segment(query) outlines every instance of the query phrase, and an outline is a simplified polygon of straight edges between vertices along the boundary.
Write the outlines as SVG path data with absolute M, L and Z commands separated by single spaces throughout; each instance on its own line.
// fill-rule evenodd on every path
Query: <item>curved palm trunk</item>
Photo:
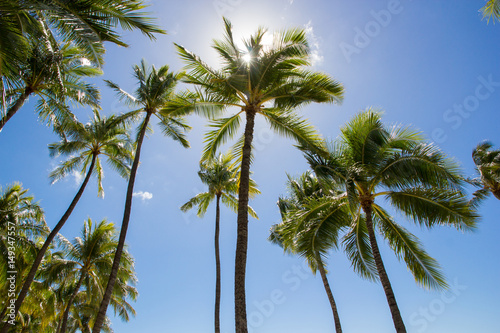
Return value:
M 63 315 L 61 327 L 59 332 L 57 333 L 65 333 L 67 325 L 70 309 L 77 294 L 82 284 L 86 274 L 82 269 L 82 272 L 78 282 L 73 293 L 72 294 L 69 300 Z
M 235 286 L 234 290 L 235 296 L 235 333 L 247 333 L 246 299 L 245 290 L 246 262 L 247 258 L 248 238 L 248 212 L 249 190 L 250 161 L 251 155 L 251 146 L 253 138 L 254 123 L 256 112 L 253 110 L 246 110 L 246 120 L 240 177 L 240 181 L 238 203 L 237 226 L 237 240 L 235 264 Z
M 141 128 L 137 142 L 137 146 L 135 155 L 131 170 L 127 191 L 124 213 L 119 239 L 109 278 L 99 310 L 92 331 L 94 333 L 99 333 L 106 317 L 106 312 L 111 298 L 114 285 L 116 281 L 120 261 L 124 246 L 130 218 L 134 185 L 140 158 L 141 149 L 147 127 L 152 114 L 153 113 L 147 112 L 146 117 Z
M 52 241 L 64 225 L 71 214 L 82 195 L 94 169 L 97 157 L 98 156 L 94 154 L 86 176 L 79 190 L 68 208 L 62 217 L 48 236 L 37 255 L 28 274 L 21 290 L 15 303 L 15 309 L 14 316 L 16 316 L 24 300 L 35 277 L 38 268 L 42 261 L 44 256 Z M 1 330 L 0 333 L 7 333 L 9 325 L 6 321 Z
M 337 309 L 335 301 L 327 278 L 325 269 L 324 268 L 323 263 L 319 254 L 320 253 L 316 253 L 316 260 L 318 264 L 318 268 L 324 285 L 325 290 L 328 296 L 329 301 L 332 309 L 335 325 L 336 333 L 342 333 L 342 330 L 340 320 Z
M 371 202 L 367 203 L 362 203 L 362 207 L 364 212 L 366 216 L 366 225 L 368 230 L 370 243 L 376 265 L 380 280 L 383 286 L 390 309 L 396 332 L 401 333 L 406 333 L 406 329 L 397 304 L 393 290 L 384 266 L 377 243 L 373 227 L 372 218 L 372 209 Z
M 220 213 L 220 199 L 221 195 L 218 193 L 216 203 L 216 210 L 215 233 L 215 237 L 214 241 L 216 264 L 216 285 L 215 306 L 214 321 L 215 329 L 215 333 L 220 333 L 220 306 L 221 284 L 221 273 L 220 254 L 219 247 Z
M 33 91 L 30 87 L 26 87 L 24 91 L 19 97 L 15 103 L 15 104 L 10 107 L 5 115 L 1 118 L 0 123 L 0 131 L 2 130 L 5 125 L 23 105 L 29 96 Z

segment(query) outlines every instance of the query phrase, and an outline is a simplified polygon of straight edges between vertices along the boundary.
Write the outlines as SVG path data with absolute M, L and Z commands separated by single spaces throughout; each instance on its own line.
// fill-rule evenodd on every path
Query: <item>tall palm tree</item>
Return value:
M 42 39 L 30 42 L 30 48 L 29 57 L 23 60 L 15 61 L 15 65 L 17 74 L 15 78 L 4 78 L 4 82 L 8 87 L 5 98 L 10 102 L 6 104 L 5 112 L 0 119 L 0 132 L 5 125 L 21 108 L 31 95 L 37 95 L 39 99 L 35 107 L 41 120 L 56 127 L 67 118 L 73 118 L 66 101 L 69 100 L 75 104 L 89 105 L 95 108 L 99 106 L 99 90 L 92 85 L 82 81 L 82 77 L 92 77 L 103 74 L 101 70 L 84 62 L 81 50 L 70 44 L 59 45 L 53 38 L 46 42 Z
M 99 304 L 102 297 L 102 292 L 110 272 L 117 243 L 117 232 L 114 224 L 103 220 L 96 225 L 89 218 L 82 227 L 81 237 L 77 237 L 71 242 L 60 235 L 59 239 L 63 250 L 55 253 L 52 259 L 42 272 L 41 277 L 48 284 L 58 284 L 60 288 L 69 288 L 70 292 L 69 296 L 64 302 L 64 309 L 60 320 L 58 333 L 65 333 L 67 329 L 69 316 L 71 311 L 78 311 L 76 299 L 80 298 L 78 305 L 83 308 L 89 304 Z M 122 318 L 128 320 L 130 312 L 135 315 L 134 309 L 125 301 L 129 297 L 135 300 L 138 291 L 133 287 L 136 281 L 133 265 L 133 259 L 125 250 L 120 265 L 119 279 L 121 288 L 115 289 L 113 301 L 120 309 L 119 313 Z M 120 307 L 120 303 L 128 305 Z
M 94 109 L 94 118 L 91 123 L 83 124 L 75 120 L 66 122 L 65 131 L 66 138 L 59 142 L 49 145 L 49 149 L 52 156 L 60 154 L 71 156 L 68 160 L 51 172 L 50 177 L 54 182 L 76 171 L 81 167 L 81 173 L 86 175 L 77 193 L 64 214 L 50 233 L 38 253 L 33 263 L 15 303 L 15 312 L 17 313 L 27 294 L 45 254 L 54 238 L 64 225 L 76 206 L 93 174 L 97 175 L 99 195 L 103 195 L 102 181 L 103 171 L 100 156 L 103 155 L 107 157 L 107 162 L 123 177 L 127 177 L 129 173 L 129 164 L 131 160 L 132 150 L 126 127 L 120 117 L 113 116 L 107 117 L 101 117 L 98 111 Z M 6 333 L 9 325 L 5 324 L 0 332 Z
M 493 150 L 493 145 L 489 142 L 484 142 L 479 144 L 473 151 L 472 156 L 479 177 L 473 180 L 472 183 L 477 186 L 482 188 L 478 190 L 474 193 L 474 203 L 486 197 L 491 193 L 498 199 L 500 200 L 500 150 Z
M 305 258 L 314 274 L 319 270 L 325 290 L 329 300 L 334 320 L 336 332 L 341 333 L 342 329 L 336 303 L 327 278 L 324 260 L 330 250 L 338 247 L 339 241 L 339 232 L 348 225 L 350 220 L 347 208 L 348 204 L 346 196 L 331 188 L 330 184 L 323 184 L 310 172 L 306 172 L 297 179 L 288 176 L 288 185 L 290 197 L 280 198 L 278 204 L 282 219 L 282 223 L 272 226 L 269 241 L 279 245 L 288 253 L 297 254 Z
M 93 329 L 93 333 L 99 333 L 104 322 L 108 305 L 111 298 L 118 271 L 120 260 L 125 242 L 130 217 L 135 179 L 140 160 L 142 144 L 152 116 L 157 117 L 161 128 L 165 135 L 177 141 L 185 148 L 189 147 L 189 143 L 185 137 L 185 132 L 190 128 L 179 114 L 184 114 L 185 108 L 181 113 L 177 108 L 179 99 L 185 95 L 175 95 L 175 87 L 184 74 L 169 72 L 169 67 L 165 65 L 157 69 L 153 66 L 149 67 L 143 59 L 140 64 L 133 67 L 134 75 L 137 80 L 138 86 L 135 92 L 134 96 L 121 89 L 117 84 L 110 81 L 105 82 L 118 93 L 120 98 L 136 109 L 128 113 L 128 117 L 139 117 L 144 113 L 144 117 L 139 125 L 134 158 L 128 183 L 123 219 L 117 248 L 108 282 Z M 177 107 L 172 107 L 173 103 Z
M 235 266 L 235 317 L 237 333 L 247 333 L 247 326 L 245 284 L 248 234 L 248 206 L 249 180 L 254 127 L 256 115 L 261 115 L 277 133 L 312 146 L 320 146 L 320 139 L 313 127 L 295 113 L 295 109 L 313 102 L 341 102 L 343 94 L 343 87 L 325 74 L 308 70 L 310 51 L 304 29 L 292 29 L 273 35 L 273 42 L 271 46 L 264 45 L 263 40 L 266 30 L 260 27 L 253 36 L 244 41 L 244 50 L 240 49 L 234 41 L 231 22 L 224 18 L 225 34 L 223 39 L 214 41 L 213 47 L 222 59 L 222 68 L 217 70 L 210 67 L 197 56 L 178 44 L 178 52 L 191 71 L 186 81 L 199 87 L 203 95 L 200 101 L 202 107 L 207 104 L 207 112 L 217 108 L 235 107 L 238 111 L 229 117 L 217 119 L 211 125 L 214 129 L 207 134 L 203 160 L 213 157 L 220 146 L 235 135 L 240 124 L 242 115 L 246 115 L 246 122 L 243 137 L 237 144 L 241 159 L 241 178 L 238 196 L 237 243 Z
M 108 0 L 96 0 L 92 1 L 82 0 L 66 1 L 62 2 L 54 0 L 43 1 L 35 0 L 0 0 L 0 8 L 2 12 L 0 19 L 0 25 L 2 33 L 0 37 L 0 76 L 9 71 L 9 59 L 23 58 L 27 42 L 45 29 L 51 29 L 49 33 L 66 42 L 72 42 L 85 52 L 86 57 L 93 62 L 103 64 L 104 49 L 103 42 L 111 42 L 121 46 L 128 46 L 122 39 L 116 28 L 118 24 L 124 30 L 138 29 L 151 39 L 155 39 L 154 33 L 166 33 L 154 24 L 149 16 L 143 10 L 146 6 L 143 0 L 130 0 L 126 1 Z
M 488 24 L 491 18 L 492 20 L 493 18 L 493 22 L 498 21 L 500 21 L 500 0 L 487 0 L 485 6 L 482 7 L 480 11 L 483 13 L 483 18 L 487 18 Z
M 208 186 L 208 191 L 197 194 L 181 207 L 181 210 L 185 212 L 191 209 L 195 206 L 198 206 L 197 215 L 201 217 L 205 214 L 211 202 L 215 199 L 216 203 L 215 234 L 214 243 L 216 263 L 216 277 L 214 321 L 215 332 L 220 333 L 220 305 L 221 283 L 221 269 L 219 243 L 220 221 L 220 200 L 237 213 L 238 201 L 236 197 L 238 190 L 238 167 L 232 164 L 232 157 L 230 154 L 224 155 L 220 154 L 217 158 L 200 163 L 200 170 L 198 174 L 202 182 Z M 259 192 L 251 180 L 251 194 L 256 194 Z M 249 206 L 249 212 L 252 217 L 257 218 L 257 216 L 253 209 Z
M 404 324 L 385 268 L 380 254 L 375 234 L 375 226 L 399 258 L 404 260 L 418 282 L 426 287 L 445 287 L 446 283 L 437 262 L 425 252 L 416 237 L 394 221 L 390 214 L 375 201 L 383 197 L 396 209 L 417 225 L 429 228 L 439 225 L 450 225 L 462 230 L 469 230 L 475 227 L 478 216 L 473 207 L 469 205 L 463 186 L 462 175 L 457 165 L 436 147 L 424 141 L 421 135 L 407 127 L 397 126 L 389 128 L 384 126 L 381 121 L 381 114 L 371 109 L 358 114 L 341 129 L 341 137 L 335 145 L 329 148 L 329 155 L 325 157 L 310 151 L 306 153 L 306 158 L 317 175 L 345 187 L 353 222 L 344 244 L 356 270 L 368 277 L 378 276 L 383 286 L 397 332 L 407 332 Z

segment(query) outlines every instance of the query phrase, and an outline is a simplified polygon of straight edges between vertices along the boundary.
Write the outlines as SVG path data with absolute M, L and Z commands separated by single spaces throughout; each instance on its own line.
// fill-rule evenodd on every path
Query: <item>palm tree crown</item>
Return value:
M 83 174 L 89 172 L 97 176 L 98 192 L 99 196 L 104 196 L 104 191 L 102 185 L 103 170 L 101 161 L 101 157 L 105 155 L 108 165 L 124 178 L 127 178 L 130 172 L 130 167 L 133 157 L 132 153 L 133 149 L 123 117 L 112 115 L 108 117 L 102 117 L 96 108 L 93 112 L 93 117 L 92 121 L 85 124 L 78 121 L 69 121 L 64 124 L 64 128 L 65 138 L 58 142 L 49 145 L 49 149 L 51 156 L 65 155 L 71 157 L 67 160 L 62 162 L 61 165 L 52 171 L 49 176 L 53 183 L 75 172 Z M 88 168 L 93 164 L 92 170 Z
M 0 122 L 0 130 L 18 112 L 31 94 L 39 97 L 35 107 L 40 119 L 50 125 L 54 125 L 56 130 L 67 118 L 74 118 L 69 109 L 69 101 L 74 105 L 88 105 L 95 108 L 99 107 L 100 94 L 96 87 L 83 81 L 83 77 L 94 77 L 102 74 L 101 70 L 84 61 L 84 55 L 80 49 L 68 43 L 61 45 L 52 38 L 41 37 L 29 43 L 30 52 L 27 58 L 16 59 L 12 61 L 16 74 L 15 76 L 5 77 L 2 81 L 6 90 L 5 95 L 6 99 L 2 106 L 5 110 L 2 114 Z
M 211 202 L 215 199 L 219 197 L 223 203 L 237 213 L 238 201 L 235 196 L 238 192 L 239 178 L 238 173 L 239 169 L 237 165 L 233 164 L 231 154 L 222 155 L 221 153 L 217 157 L 200 163 L 200 169 L 198 175 L 203 183 L 208 187 L 208 191 L 198 194 L 180 207 L 183 212 L 191 209 L 196 205 L 198 208 L 197 215 L 201 217 L 205 214 Z M 251 179 L 251 194 L 255 195 L 260 193 L 256 186 L 255 182 Z M 257 218 L 255 211 L 249 206 L 249 212 L 252 217 Z
M 274 130 L 281 134 L 313 145 L 319 143 L 319 138 L 313 128 L 292 111 L 296 108 L 314 102 L 341 102 L 343 95 L 343 86 L 325 74 L 303 69 L 310 64 L 309 58 L 310 52 L 304 29 L 296 29 L 274 34 L 272 46 L 262 44 L 267 31 L 261 27 L 249 40 L 244 40 L 244 49 L 240 49 L 233 40 L 232 24 L 225 18 L 225 35 L 223 40 L 215 40 L 213 47 L 221 58 L 222 68 L 218 70 L 211 68 L 198 57 L 181 46 L 177 45 L 178 52 L 183 60 L 187 63 L 186 68 L 191 70 L 185 81 L 199 86 L 203 91 L 198 103 L 200 107 L 205 107 L 210 111 L 217 107 L 234 107 L 240 111 L 227 118 L 216 119 L 210 126 L 214 129 L 207 134 L 203 160 L 213 157 L 220 146 L 235 135 L 243 114 L 247 113 L 262 115 Z
M 474 161 L 479 178 L 473 180 L 473 184 L 482 188 L 476 191 L 474 194 L 475 199 L 479 200 L 484 198 L 491 192 L 496 198 L 500 200 L 500 150 L 493 150 L 493 145 L 489 142 L 483 142 L 475 148 L 472 154 L 473 161 Z

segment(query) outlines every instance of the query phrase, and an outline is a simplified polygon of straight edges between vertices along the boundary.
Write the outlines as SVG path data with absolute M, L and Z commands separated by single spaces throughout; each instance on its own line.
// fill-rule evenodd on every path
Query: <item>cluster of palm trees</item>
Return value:
M 76 170 L 86 174 L 84 181 L 64 215 L 50 233 L 41 216 L 40 209 L 26 208 L 25 204 L 31 201 L 30 197 L 24 198 L 25 191 L 18 184 L 5 189 L 4 198 L 17 197 L 21 200 L 17 210 L 1 210 L 2 231 L 7 230 L 9 220 L 16 225 L 16 249 L 20 257 L 15 260 L 17 267 L 15 307 L 9 314 L 27 325 L 44 325 L 58 332 L 68 329 L 90 332 L 96 318 L 94 308 L 101 303 L 117 245 L 113 224 L 102 222 L 93 229 L 91 221 L 87 222 L 83 238 L 90 241 L 93 234 L 102 234 L 103 240 L 108 243 L 101 254 L 89 252 L 84 255 L 104 256 L 97 261 L 98 274 L 92 274 L 94 264 L 87 262 L 79 273 L 70 274 L 69 258 L 78 259 L 76 250 L 83 250 L 81 241 L 73 247 L 63 246 L 61 251 L 51 253 L 55 241 L 70 244 L 55 238 L 73 211 L 92 175 L 97 175 L 100 195 L 102 192 L 102 168 L 99 155 L 107 156 L 108 163 L 123 176 L 128 178 L 133 157 L 133 145 L 129 139 L 125 117 L 115 116 L 101 117 L 99 111 L 99 89 L 83 81 L 84 78 L 103 74 L 99 67 L 103 64 L 106 41 L 127 47 L 116 28 L 138 29 L 154 40 L 154 33 L 163 33 L 142 10 L 145 6 L 142 0 L 120 1 L 34 1 L 1 1 L 0 68 L 0 89 L 2 93 L 0 131 L 20 109 L 31 95 L 39 96 L 35 107 L 41 120 L 51 125 L 62 141 L 50 146 L 51 154 L 64 154 L 71 157 L 51 174 L 51 179 L 55 181 Z M 126 285 L 135 280 L 131 258 L 125 251 L 120 268 L 114 273 L 118 278 L 118 286 L 112 290 L 107 299 L 124 318 L 133 310 L 126 301 L 127 297 L 135 298 L 137 292 Z M 92 123 L 84 125 L 72 114 L 70 108 L 77 105 L 88 106 L 94 109 Z M 3 321 L 0 332 L 28 330 L 35 330 L 36 326 L 24 327 L 11 325 Z M 30 220 L 24 220 L 37 212 L 37 223 L 25 236 L 24 229 Z M 2 321 L 6 316 L 9 298 L 2 298 Z M 102 321 L 104 331 L 109 331 L 109 321 L 105 315 Z M 51 264 L 58 265 L 51 275 L 44 276 Z M 53 307 L 54 320 L 50 320 L 50 303 L 64 308 Z M 2 233 L 2 240 L 8 241 L 7 233 Z M 42 301 L 41 297 L 52 297 L 53 303 L 46 299 Z M 83 310 L 74 311 L 76 305 Z M 75 319 L 80 321 L 77 328 Z
M 84 224 L 80 236 L 71 241 L 59 234 L 57 239 L 44 254 L 43 263 L 36 273 L 36 279 L 32 284 L 28 295 L 16 318 L 15 326 L 9 326 L 9 332 L 74 332 L 78 330 L 82 332 L 90 332 L 94 320 L 96 308 L 100 303 L 101 292 L 109 274 L 116 246 L 117 232 L 113 224 L 104 220 L 96 224 L 89 218 Z M 15 291 L 17 294 L 22 287 L 22 277 L 26 277 L 40 249 L 42 242 L 50 233 L 44 219 L 44 212 L 31 196 L 18 183 L 4 189 L 0 194 L 0 224 L 2 231 L 0 237 L 1 257 L 1 315 L 11 318 L 10 287 L 8 278 L 15 272 Z M 127 253 L 120 268 L 119 286 L 115 289 L 111 301 L 116 315 L 127 321 L 136 313 L 129 302 L 136 299 L 138 293 L 135 287 L 136 280 L 133 258 Z M 11 246 L 15 247 L 14 269 L 7 264 L 7 250 Z M 8 238 L 6 230 L 8 225 L 15 225 L 15 237 Z M 109 318 L 106 318 L 105 332 L 111 332 Z
M 417 281 L 425 287 L 444 288 L 446 284 L 437 262 L 427 254 L 416 237 L 393 219 L 378 200 L 384 198 L 416 224 L 429 228 L 438 225 L 449 225 L 465 231 L 475 227 L 477 203 L 489 191 L 498 197 L 500 190 L 500 152 L 491 150 L 492 144 L 481 144 L 473 153 L 481 177 L 469 182 L 483 186 L 469 202 L 464 187 L 466 181 L 456 165 L 434 146 L 424 141 L 419 133 L 400 126 L 389 128 L 382 124 L 380 113 L 370 110 L 360 113 L 342 128 L 342 136 L 337 142 L 329 143 L 295 110 L 310 103 L 341 103 L 344 91 L 342 84 L 325 74 L 309 70 L 310 51 L 304 29 L 292 29 L 273 34 L 273 44 L 264 44 L 266 29 L 260 28 L 239 46 L 234 39 L 231 22 L 224 18 L 224 37 L 212 43 L 221 60 L 221 68 L 212 68 L 198 56 L 176 44 L 178 54 L 186 64 L 184 72 L 172 72 L 168 66 L 148 66 L 144 60 L 133 68 L 137 89 L 128 94 L 117 83 L 105 81 L 132 110 L 124 114 L 102 116 L 99 110 L 99 91 L 82 79 L 101 74 L 105 41 L 125 45 L 113 27 L 136 28 L 152 38 L 154 33 L 162 33 L 140 10 L 145 7 L 142 1 L 0 1 L 2 32 L 0 39 L 0 87 L 3 93 L 1 129 L 33 93 L 40 97 L 36 107 L 41 119 L 51 125 L 61 140 L 49 146 L 51 154 L 69 156 L 49 177 L 56 181 L 75 171 L 86 175 L 70 206 L 52 230 L 47 229 L 41 210 L 18 184 L 8 188 L 2 194 L 0 211 L 2 251 L 6 252 L 5 231 L 10 218 L 18 227 L 18 241 L 23 250 L 16 259 L 20 278 L 16 287 L 15 315 L 32 329 L 60 332 L 68 330 L 97 333 L 110 330 L 106 312 L 109 304 L 125 319 L 134 312 L 127 299 L 135 299 L 133 260 L 127 252 L 125 242 L 130 219 L 135 180 L 145 137 L 155 117 L 162 133 L 188 149 L 186 116 L 193 113 L 208 117 L 210 130 L 206 134 L 199 175 L 209 190 L 190 199 L 181 209 L 186 210 L 198 206 L 198 215 L 203 215 L 212 201 L 216 199 L 215 246 L 216 268 L 215 331 L 220 332 L 220 264 L 219 247 L 220 201 L 237 212 L 237 236 L 234 291 L 236 333 L 247 333 L 246 297 L 245 286 L 248 234 L 248 215 L 256 216 L 248 200 L 259 192 L 250 177 L 253 154 L 252 143 L 256 116 L 263 117 L 274 131 L 295 141 L 313 170 L 296 179 L 289 177 L 290 197 L 279 199 L 282 222 L 271 229 L 270 240 L 282 246 L 285 251 L 305 257 L 314 273 L 319 270 L 331 304 L 337 333 L 342 331 L 336 304 L 326 276 L 326 259 L 331 250 L 343 246 L 355 271 L 365 278 L 382 282 L 397 333 L 406 331 L 377 243 L 376 231 L 386 240 L 399 259 L 403 259 Z M 128 181 L 123 217 L 119 236 L 111 223 L 86 221 L 80 238 L 70 242 L 59 234 L 82 195 L 93 174 L 97 177 L 99 195 L 103 194 L 102 182 L 103 170 L 101 159 L 106 159 L 107 163 Z M 84 125 L 69 110 L 76 104 L 92 107 L 92 120 Z M 219 153 L 224 144 L 238 136 L 243 119 L 245 124 L 243 133 L 225 156 Z M 193 91 L 176 92 L 179 81 L 195 86 Z M 23 327 L 4 324 L 0 332 L 21 331 Z M 139 122 L 133 140 L 129 133 L 131 125 Z M 2 321 L 7 313 L 7 303 L 2 303 Z M 38 304 L 47 304 L 42 315 Z

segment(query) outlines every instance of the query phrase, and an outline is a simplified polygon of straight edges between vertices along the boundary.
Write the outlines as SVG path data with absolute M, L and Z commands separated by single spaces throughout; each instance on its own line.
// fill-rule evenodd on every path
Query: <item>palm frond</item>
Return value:
M 352 224 L 350 231 L 344 236 L 343 243 L 346 254 L 355 272 L 359 274 L 363 278 L 374 281 L 378 280 L 378 274 L 371 247 L 367 228 L 364 217 L 358 215 Z
M 207 210 L 210 203 L 214 198 L 215 196 L 212 194 L 208 192 L 204 192 L 198 194 L 183 205 L 179 208 L 185 212 L 191 209 L 196 206 L 198 206 L 198 209 L 197 214 L 199 217 L 203 217 Z
M 436 225 L 450 225 L 462 230 L 473 230 L 479 217 L 465 196 L 462 192 L 436 188 L 429 189 L 427 188 L 414 188 L 395 192 L 389 192 L 387 195 L 391 203 L 412 220 L 419 224 L 430 228 Z
M 483 19 L 487 17 L 487 22 L 489 23 L 491 18 L 492 19 L 494 24 L 496 20 L 497 21 L 500 21 L 500 1 L 498 0 L 488 0 L 485 5 L 479 10 L 481 11 L 483 15 Z
M 316 129 L 305 120 L 291 112 L 282 112 L 275 110 L 263 109 L 260 113 L 264 115 L 270 126 L 274 130 L 282 136 L 294 139 L 300 145 L 310 147 L 309 149 L 321 152 L 324 151 L 323 141 Z
M 218 149 L 228 140 L 234 137 L 235 134 L 240 125 L 241 119 L 241 111 L 232 116 L 225 118 L 217 119 L 212 121 L 209 126 L 214 129 L 205 134 L 204 142 L 205 146 L 202 155 L 202 160 L 206 160 L 214 157 Z
M 191 146 L 187 140 L 186 136 L 184 132 L 192 128 L 187 125 L 186 121 L 182 118 L 178 117 L 175 118 L 171 117 L 166 117 L 162 116 L 157 117 L 161 120 L 160 121 L 159 125 L 164 135 L 171 138 L 176 141 L 178 141 L 184 148 L 188 148 Z
M 408 268 L 414 276 L 416 282 L 427 288 L 444 289 L 448 287 L 444 276 L 437 261 L 427 254 L 416 237 L 404 228 L 393 221 L 387 213 L 380 206 L 374 205 L 374 211 L 375 215 L 378 220 L 376 224 L 379 227 L 380 231 L 388 241 L 390 246 L 399 258 L 404 260 Z

